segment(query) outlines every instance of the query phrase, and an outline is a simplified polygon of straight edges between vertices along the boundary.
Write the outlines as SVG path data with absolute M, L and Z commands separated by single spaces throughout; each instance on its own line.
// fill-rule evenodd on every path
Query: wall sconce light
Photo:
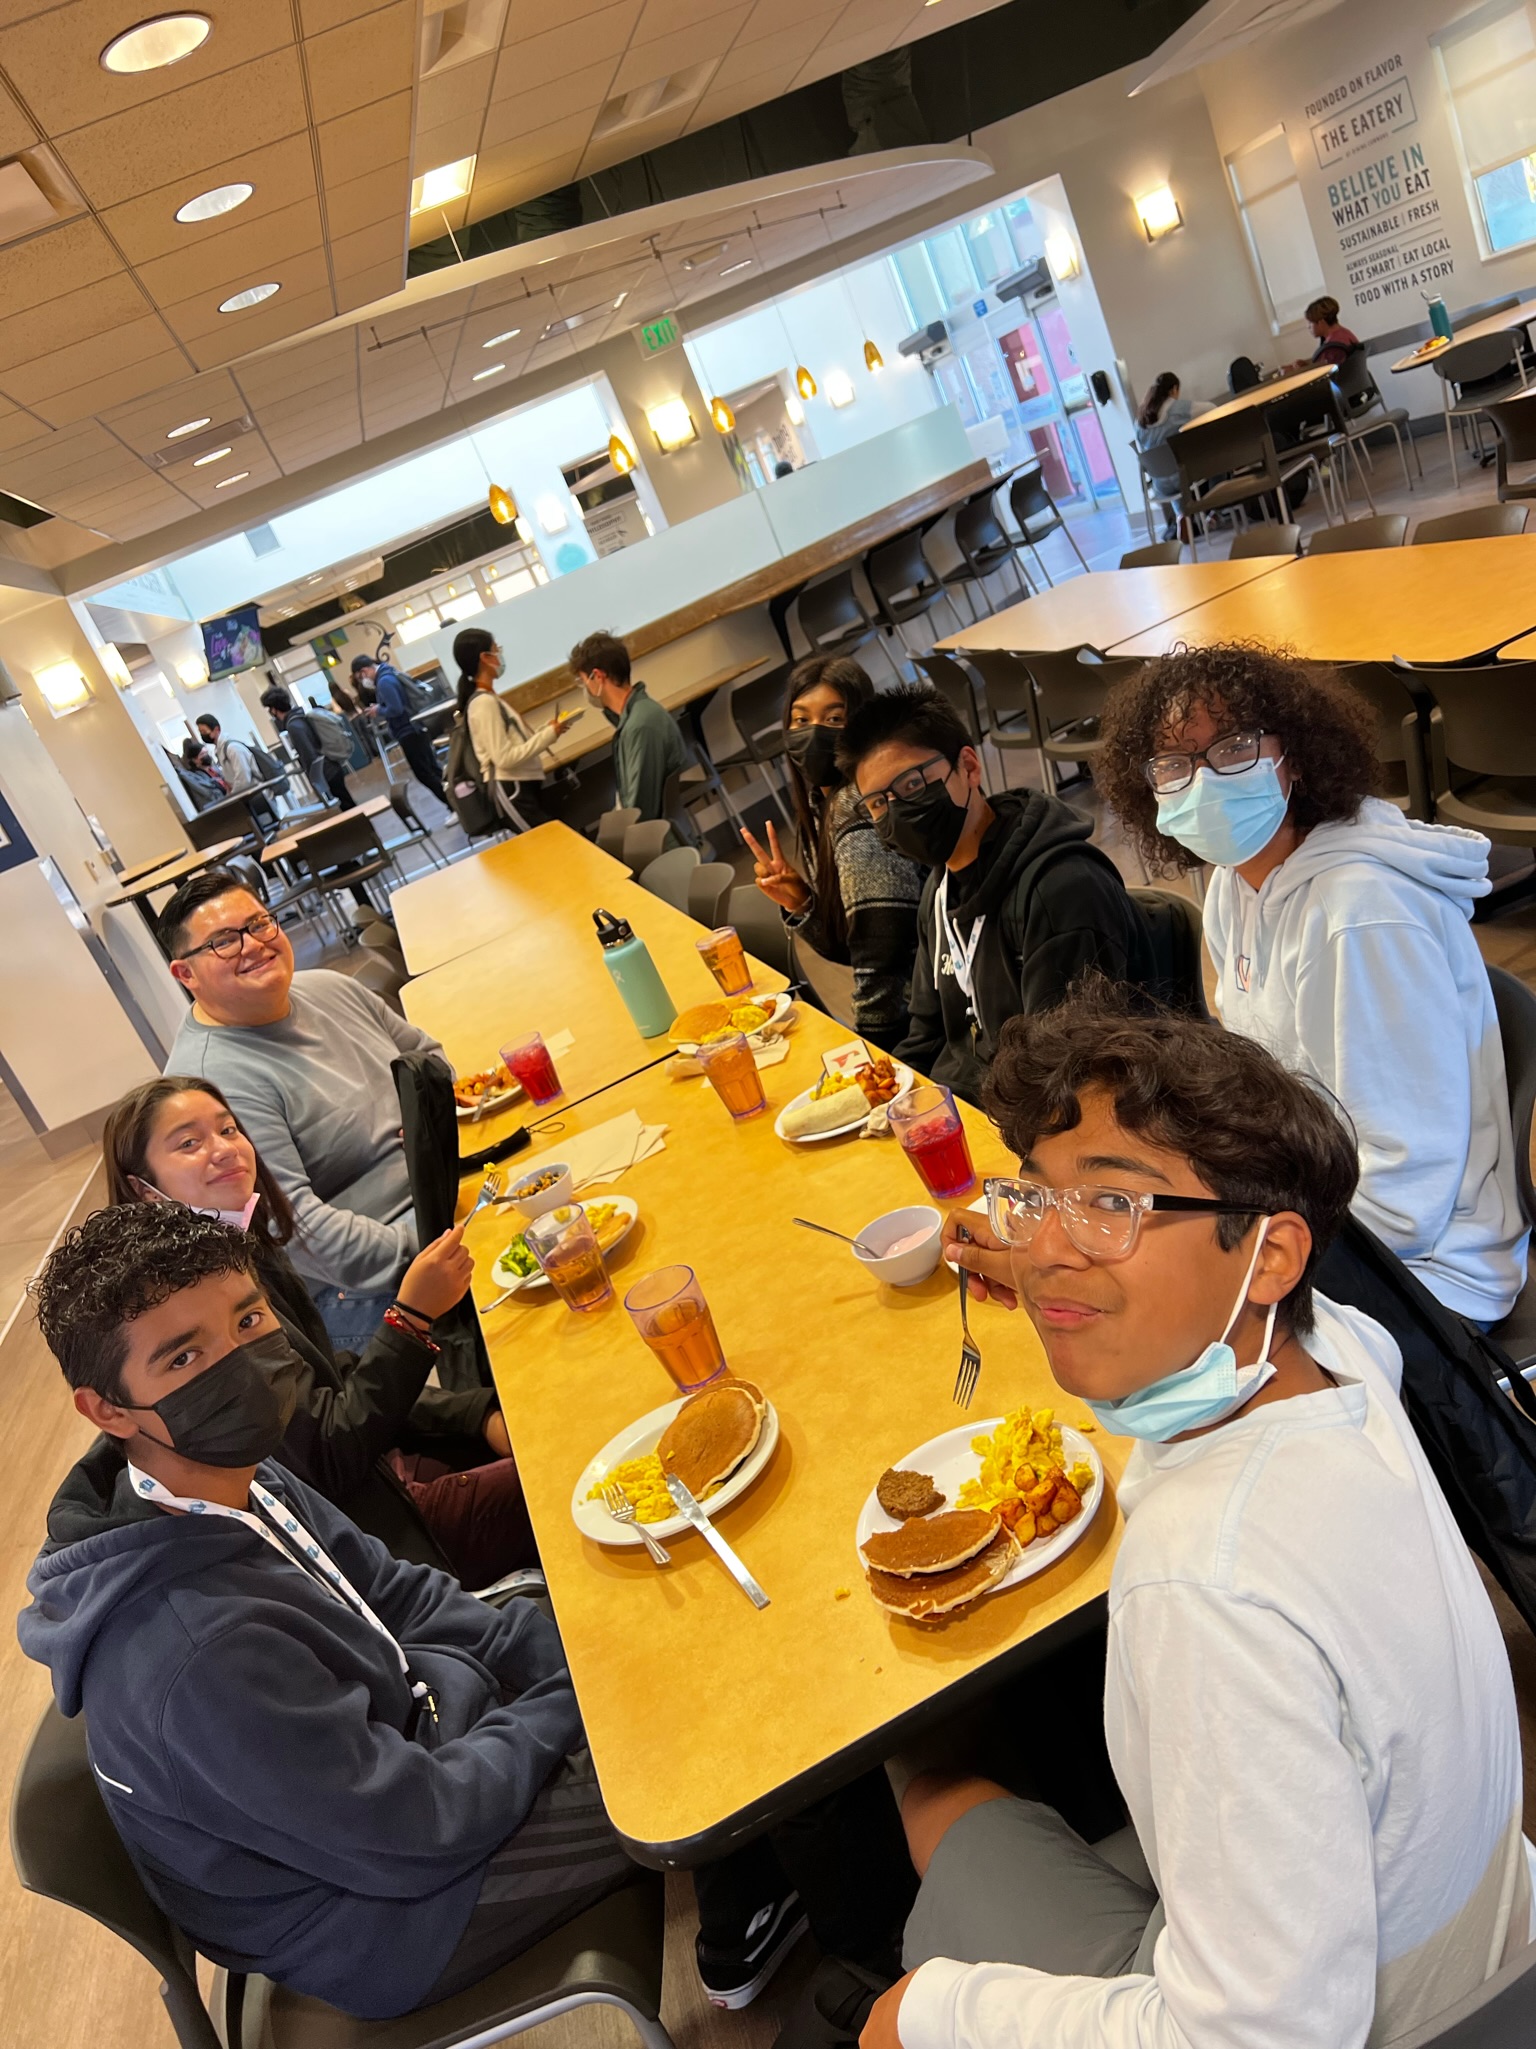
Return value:
M 537 517 L 540 525 L 547 534 L 555 534 L 566 530 L 568 523 L 567 513 L 561 500 L 552 494 L 539 500 L 536 510 Z M 626 463 L 625 468 L 632 466 Z
M 122 691 L 132 685 L 132 675 L 119 649 L 114 643 L 105 642 L 98 651 L 98 661 L 109 679 Z
M 1134 205 L 1147 240 L 1152 242 L 1182 227 L 1183 218 L 1177 202 L 1169 187 L 1165 185 L 1135 198 Z
M 725 399 L 717 396 L 710 401 L 710 415 L 712 423 L 718 432 L 724 435 L 734 430 L 736 422 L 734 411 Z
M 488 494 L 488 504 L 490 512 L 497 523 L 504 525 L 514 524 L 518 517 L 518 510 L 512 495 L 499 485 L 491 484 Z
M 804 425 L 806 415 L 798 397 L 789 394 L 785 400 L 785 415 L 790 424 L 797 427 Z
M 883 370 L 884 360 L 874 340 L 866 339 L 863 346 L 863 353 L 866 370 L 873 374 Z
M 209 672 L 206 662 L 202 657 L 194 655 L 182 659 L 175 664 L 176 674 L 184 686 L 189 689 L 195 689 L 207 683 L 209 679 Z
M 1069 281 L 1081 275 L 1081 264 L 1077 248 L 1070 234 L 1058 231 L 1045 237 L 1044 250 L 1049 268 L 1057 282 Z
M 608 453 L 610 463 L 619 474 L 628 474 L 636 467 L 636 459 L 634 453 L 615 432 L 610 438 Z
M 647 409 L 647 422 L 659 448 L 665 453 L 674 452 L 697 440 L 697 428 L 686 403 L 680 396 Z
M 795 384 L 800 399 L 808 401 L 816 396 L 818 388 L 815 378 L 806 366 L 800 364 L 795 371 Z
M 90 701 L 90 691 L 86 678 L 78 664 L 72 661 L 61 661 L 34 671 L 34 680 L 54 717 L 61 717 L 82 707 Z
M 853 403 L 856 395 L 852 382 L 842 371 L 833 371 L 827 378 L 826 395 L 829 402 L 834 408 L 841 408 Z

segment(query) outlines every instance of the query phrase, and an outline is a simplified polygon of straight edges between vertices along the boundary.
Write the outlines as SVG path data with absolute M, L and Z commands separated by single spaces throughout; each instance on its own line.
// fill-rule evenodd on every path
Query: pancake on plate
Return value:
M 867 1572 L 868 1585 L 878 1605 L 916 1621 L 943 1616 L 981 1597 L 1004 1578 L 1018 1556 L 1018 1548 L 1010 1532 L 1000 1527 L 993 1539 L 965 1562 L 951 1569 L 905 1576 L 874 1569 Z
M 902 1577 L 945 1573 L 968 1562 L 993 1542 L 1002 1526 L 1000 1515 L 989 1509 L 965 1509 L 906 1521 L 896 1531 L 873 1533 L 860 1547 L 867 1566 L 881 1573 Z
M 696 1045 L 710 1034 L 727 1029 L 733 1004 L 723 1001 L 697 1003 L 678 1014 L 668 1029 L 668 1040 L 675 1045 Z
M 675 1474 L 698 1499 L 712 1486 L 722 1483 L 751 1454 L 759 1439 L 766 1410 L 766 1400 L 755 1384 L 726 1378 L 703 1389 L 689 1398 L 665 1429 L 655 1449 L 664 1469 Z

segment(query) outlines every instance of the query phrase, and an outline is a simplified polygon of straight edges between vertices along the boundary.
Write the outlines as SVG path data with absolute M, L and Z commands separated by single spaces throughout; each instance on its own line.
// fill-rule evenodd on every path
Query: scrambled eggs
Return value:
M 638 1521 L 656 1523 L 672 1518 L 676 1513 L 667 1490 L 660 1458 L 654 1452 L 620 1463 L 590 1488 L 587 1500 L 601 1500 L 605 1485 L 617 1484 L 635 1508 Z
M 982 1461 L 980 1475 L 960 1486 L 956 1506 L 996 1510 L 1022 1547 L 1075 1519 L 1094 1477 L 1092 1467 L 1084 1460 L 1065 1468 L 1062 1433 L 1052 1409 L 1021 1409 L 1008 1415 L 991 1435 L 974 1438 L 972 1448 Z

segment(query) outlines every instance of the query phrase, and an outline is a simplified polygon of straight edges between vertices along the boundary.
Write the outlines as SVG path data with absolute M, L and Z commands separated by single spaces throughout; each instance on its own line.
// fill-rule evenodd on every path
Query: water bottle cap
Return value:
M 592 914 L 600 945 L 606 950 L 631 942 L 634 936 L 633 930 L 629 923 L 607 910 L 600 908 Z

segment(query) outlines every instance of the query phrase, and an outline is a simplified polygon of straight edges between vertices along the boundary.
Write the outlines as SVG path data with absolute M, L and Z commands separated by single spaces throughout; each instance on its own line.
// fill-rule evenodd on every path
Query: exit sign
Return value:
M 680 331 L 673 316 L 668 314 L 638 326 L 635 330 L 642 356 L 654 356 L 678 345 L 681 339 Z

